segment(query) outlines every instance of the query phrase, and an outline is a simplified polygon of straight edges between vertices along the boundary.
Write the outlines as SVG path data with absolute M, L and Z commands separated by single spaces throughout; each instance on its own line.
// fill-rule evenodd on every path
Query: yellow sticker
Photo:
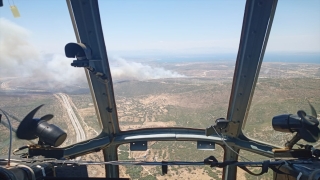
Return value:
M 16 18 L 20 17 L 20 14 L 17 7 L 14 5 L 12 6 L 10 6 L 12 12 L 14 17 Z

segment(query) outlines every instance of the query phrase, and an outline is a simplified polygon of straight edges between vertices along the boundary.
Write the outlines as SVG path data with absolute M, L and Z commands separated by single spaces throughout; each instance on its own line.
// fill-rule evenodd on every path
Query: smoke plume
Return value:
M 42 86 L 46 86 L 50 88 L 60 87 L 81 84 L 86 82 L 85 74 L 83 68 L 75 68 L 70 66 L 72 59 L 67 58 L 62 54 L 43 54 L 34 46 L 30 39 L 31 33 L 26 29 L 4 18 L 0 18 L 0 83 L 2 78 L 9 77 L 14 77 L 23 82 L 22 78 L 27 78 L 35 82 L 41 82 Z M 144 65 L 140 63 L 127 61 L 121 58 L 113 58 L 113 63 L 111 67 L 112 76 L 116 79 L 133 79 L 142 80 L 164 78 L 184 77 L 183 75 L 161 68 Z
M 26 29 L 4 18 L 0 18 L 0 78 L 11 77 L 16 77 L 17 79 L 26 78 L 41 82 L 53 87 L 58 83 L 62 85 L 68 85 L 81 83 L 86 81 L 85 75 L 83 69 L 79 68 L 75 68 L 70 66 L 72 59 L 67 58 L 62 54 L 46 54 L 39 52 L 39 51 L 30 40 L 31 33 Z
M 154 79 L 171 78 L 186 77 L 176 72 L 175 72 L 168 70 L 163 69 L 165 68 L 154 67 L 148 66 L 150 65 L 145 65 L 141 63 L 128 61 L 122 58 L 112 58 L 111 61 L 111 72 L 114 79 L 130 79 L 143 80 Z

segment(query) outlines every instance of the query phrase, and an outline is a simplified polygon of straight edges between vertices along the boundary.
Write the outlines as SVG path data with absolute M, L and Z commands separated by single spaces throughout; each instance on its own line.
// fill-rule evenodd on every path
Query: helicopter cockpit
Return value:
M 0 178 L 13 180 L 18 179 L 127 179 L 222 179 L 226 180 L 263 179 L 320 179 L 319 122 L 317 118 L 320 107 L 320 22 L 319 1 L 296 2 L 257 0 L 235 1 L 100 1 L 96 0 L 28 1 L 9 0 L 2 3 L 0 22 Z

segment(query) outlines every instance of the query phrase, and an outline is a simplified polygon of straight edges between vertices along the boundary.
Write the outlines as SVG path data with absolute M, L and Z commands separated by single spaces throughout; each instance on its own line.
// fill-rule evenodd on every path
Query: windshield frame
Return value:
M 209 136 L 205 136 L 204 129 L 186 128 L 150 128 L 125 131 L 120 131 L 114 95 L 112 80 L 106 49 L 104 41 L 99 13 L 98 1 L 86 1 L 85 3 L 74 0 L 67 0 L 68 5 L 78 42 L 84 43 L 90 47 L 92 51 L 93 63 L 94 67 L 100 67 L 95 70 L 102 73 L 107 77 L 105 83 L 101 83 L 92 72 L 86 71 L 87 76 L 93 99 L 97 115 L 102 126 L 102 131 L 100 135 L 94 139 L 67 147 L 68 151 L 67 156 L 78 156 L 81 154 L 88 153 L 98 149 L 103 151 L 105 161 L 117 160 L 117 147 L 121 144 L 145 140 L 148 141 L 200 141 L 198 140 L 214 142 L 224 147 L 224 141 L 238 152 L 242 149 L 269 157 L 273 156 L 272 150 L 275 146 L 253 141 L 243 135 L 242 130 L 250 105 L 255 86 L 259 73 L 272 24 L 272 22 L 277 4 L 277 0 L 272 1 L 260 2 L 249 0 L 246 3 L 239 49 L 235 68 L 227 118 L 231 122 L 228 127 L 225 133 L 232 138 L 222 140 L 215 135 Z M 118 166 L 106 165 L 106 177 L 119 177 L 119 170 Z M 223 179 L 235 179 L 236 175 L 236 167 L 225 167 Z M 238 160 L 238 155 L 225 147 L 225 152 L 224 160 Z M 240 103 L 242 108 L 238 108 Z M 80 153 L 78 149 L 82 149 Z M 249 87 L 248 89 L 243 87 Z

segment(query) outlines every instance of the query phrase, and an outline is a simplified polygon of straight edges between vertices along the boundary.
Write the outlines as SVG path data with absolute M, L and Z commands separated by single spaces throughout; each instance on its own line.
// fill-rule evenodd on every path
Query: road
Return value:
M 63 93 L 57 93 L 56 95 L 62 99 L 63 105 L 66 109 L 70 120 L 75 131 L 76 135 L 76 142 L 80 142 L 86 140 L 86 136 L 85 132 L 82 127 L 69 101 L 68 95 L 67 95 Z

